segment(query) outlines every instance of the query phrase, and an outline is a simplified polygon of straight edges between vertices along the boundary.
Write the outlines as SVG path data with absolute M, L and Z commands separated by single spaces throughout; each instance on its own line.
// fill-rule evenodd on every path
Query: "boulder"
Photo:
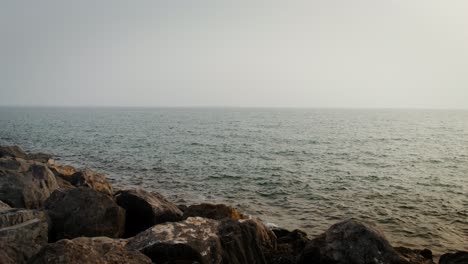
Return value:
M 92 237 L 95 236 L 105 236 L 114 238 L 121 237 L 124 231 L 125 221 L 125 210 L 117 205 L 112 198 L 105 194 L 89 188 L 81 187 L 70 189 L 60 189 L 55 191 L 46 201 L 45 206 L 49 213 L 52 223 L 52 229 L 50 233 L 50 241 L 54 241 L 65 238 L 69 239 L 84 236 Z
M 30 257 L 38 252 L 43 246 L 47 244 L 48 238 L 48 220 L 47 215 L 44 211 L 17 209 L 5 209 L 0 211 L 0 263 L 4 264 L 15 263 L 25 263 Z
M 168 223 L 157 225 L 141 233 L 130 239 L 127 248 L 139 250 L 151 258 L 154 263 L 189 263 L 212 264 L 222 263 L 227 264 L 256 263 L 258 264 L 267 263 L 270 252 L 275 248 L 275 235 L 269 230 L 258 220 L 241 220 L 227 219 L 220 221 L 205 218 L 195 217 L 190 217 L 181 222 Z
M 113 239 L 106 237 L 93 237 L 95 238 L 80 237 L 72 240 L 64 239 L 48 245 L 44 247 L 41 251 L 31 258 L 29 262 L 31 264 L 66 264 L 71 263 L 94 264 L 114 264 L 123 263 L 134 264 L 145 263 L 149 264 L 152 263 L 148 257 L 137 251 L 125 248 L 126 240 Z
M 56 177 L 61 179 L 60 182 L 65 188 L 70 188 L 71 186 L 80 187 L 87 187 L 106 194 L 112 196 L 113 191 L 112 186 L 103 174 L 93 171 L 89 169 L 82 170 L 78 170 L 71 166 L 61 166 L 55 165 L 50 167 L 54 173 Z
M 222 263 L 222 250 L 220 240 L 217 233 L 219 222 L 209 219 L 196 217 L 192 217 L 180 222 L 165 223 L 157 225 L 137 235 L 129 240 L 127 247 L 134 250 L 138 250 L 152 259 L 153 263 L 188 263 L 211 264 L 217 264 Z
M 300 230 L 295 230 L 291 231 L 284 229 L 276 228 L 271 229 L 277 238 L 277 246 L 276 250 L 272 253 L 272 259 L 271 263 L 280 264 L 293 264 L 297 262 L 301 254 L 309 240 L 306 233 Z
M 439 260 L 439 264 L 467 264 L 468 262 L 468 251 L 459 251 L 455 253 L 447 253 L 442 255 Z
M 265 263 L 269 263 L 271 254 L 276 248 L 276 238 L 273 232 L 263 225 L 259 220 L 251 219 L 246 220 L 226 219 L 221 221 L 218 230 L 218 235 L 221 242 L 222 250 L 223 263 L 235 264 L 252 263 L 260 264 Z
M 4 157 L 0 159 L 0 200 L 8 204 L 13 207 L 33 209 L 42 207 L 45 201 L 53 191 L 59 188 L 57 182 L 53 173 L 49 170 L 47 166 L 42 163 L 16 158 Z
M 408 263 L 408 261 L 395 251 L 385 237 L 382 232 L 375 227 L 353 219 L 351 219 L 333 225 L 323 234 L 309 242 L 306 246 L 301 256 L 299 263 L 321 263 L 352 264 L 393 264 Z
M 236 209 L 223 204 L 212 204 L 204 203 L 202 204 L 194 205 L 188 206 L 190 207 L 185 208 L 183 216 L 185 219 L 189 217 L 203 217 L 212 219 L 219 220 L 227 218 L 234 219 L 243 219 L 247 218 L 236 210 Z
M 153 193 L 140 189 L 131 189 L 127 190 L 120 190 L 113 196 L 117 204 L 126 210 L 126 225 L 124 237 L 131 237 L 157 224 L 168 222 L 178 221 L 182 219 L 182 213 L 176 205 L 167 200 L 161 195 L 157 193 Z

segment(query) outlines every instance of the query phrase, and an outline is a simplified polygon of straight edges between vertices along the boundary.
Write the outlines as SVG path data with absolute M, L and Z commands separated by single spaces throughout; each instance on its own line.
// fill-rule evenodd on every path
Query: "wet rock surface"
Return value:
M 71 263 L 94 264 L 115 264 L 120 263 L 137 264 L 152 263 L 149 258 L 137 251 L 129 249 L 125 247 L 126 241 L 104 237 L 86 238 L 88 237 L 80 237 L 72 240 L 64 239 L 48 245 L 30 259 L 28 263 L 35 264 L 66 264 Z
M 168 222 L 178 221 L 182 219 L 182 211 L 174 204 L 166 199 L 161 195 L 157 193 L 153 193 L 140 189 L 129 189 L 117 191 L 114 197 L 117 204 L 126 210 L 126 225 L 124 237 L 131 237 L 157 224 Z
M 119 237 L 123 234 L 125 222 L 125 210 L 119 206 L 107 195 L 89 188 L 81 187 L 72 189 L 59 189 L 52 194 L 46 202 L 45 208 L 48 212 L 52 222 L 52 229 L 50 235 L 50 240 L 55 241 L 60 239 L 69 238 L 67 239 L 83 236 L 93 237 L 94 236 L 106 236 L 114 238 Z

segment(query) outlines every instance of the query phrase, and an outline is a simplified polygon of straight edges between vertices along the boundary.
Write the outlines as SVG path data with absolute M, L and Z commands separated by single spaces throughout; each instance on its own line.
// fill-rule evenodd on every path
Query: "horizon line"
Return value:
M 158 105 L 148 106 L 144 105 L 140 106 L 134 105 L 23 105 L 19 104 L 13 105 L 4 105 L 0 104 L 0 108 L 67 108 L 90 109 L 94 108 L 103 109 L 153 109 L 168 109 L 172 108 L 183 109 L 208 109 L 212 108 L 217 109 L 335 109 L 358 110 L 408 110 L 468 110 L 468 108 L 427 107 L 390 107 L 382 106 L 384 107 L 363 106 L 359 107 L 351 106 L 239 106 L 231 105 L 233 106 L 225 105 Z

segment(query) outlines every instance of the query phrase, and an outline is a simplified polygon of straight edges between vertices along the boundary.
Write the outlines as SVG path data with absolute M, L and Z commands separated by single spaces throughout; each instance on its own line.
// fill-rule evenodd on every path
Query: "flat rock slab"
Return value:
M 45 206 L 48 212 L 52 222 L 52 229 L 50 235 L 50 240 L 55 241 L 62 239 L 70 239 L 83 236 L 91 237 L 100 236 L 105 236 L 114 238 L 121 237 L 124 231 L 125 221 L 125 210 L 117 205 L 112 198 L 105 194 L 85 187 L 70 189 L 60 189 L 55 191 L 47 200 Z
M 125 247 L 126 241 L 118 239 L 113 239 L 106 237 L 95 237 L 93 238 L 81 237 L 70 240 L 64 239 L 46 246 L 29 261 L 30 264 L 66 264 L 70 263 L 93 264 L 115 264 L 119 263 L 136 264 L 148 264 L 152 263 L 148 257 L 136 250 L 130 250 Z
M 119 191 L 113 196 L 118 205 L 122 207 L 126 210 L 126 225 L 124 237 L 131 237 L 157 224 L 168 222 L 173 222 L 182 220 L 182 211 L 174 204 L 166 199 L 160 194 L 139 189 L 128 189 Z
M 6 209 L 0 211 L 0 263 L 4 264 L 17 263 L 26 263 L 29 258 L 40 250 L 43 246 L 47 244 L 48 238 L 48 220 L 47 215 L 44 211 L 15 209 Z

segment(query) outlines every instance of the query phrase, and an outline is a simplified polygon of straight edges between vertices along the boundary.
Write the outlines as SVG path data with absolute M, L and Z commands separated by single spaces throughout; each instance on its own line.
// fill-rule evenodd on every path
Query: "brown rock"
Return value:
M 227 218 L 232 219 L 247 219 L 243 214 L 239 213 L 236 209 L 223 204 L 214 204 L 202 203 L 204 204 L 192 205 L 185 209 L 183 215 L 184 219 L 191 217 L 203 217 L 212 219 L 219 220 Z
M 351 219 L 333 225 L 322 235 L 308 242 L 301 256 L 299 263 L 324 263 L 347 264 L 399 264 L 408 263 L 408 261 L 395 251 L 385 237 L 382 232 L 375 227 L 356 220 Z
M 439 264 L 467 264 L 468 262 L 468 252 L 466 251 L 457 251 L 459 252 L 451 253 L 447 253 L 442 255 L 439 260 Z
M 17 146 L 0 146 L 0 157 L 9 157 L 20 158 L 26 160 L 34 160 L 43 163 L 47 163 L 52 157 L 52 155 L 43 153 L 27 153 L 19 147 Z
M 129 240 L 127 247 L 134 250 L 138 250 L 152 259 L 153 263 L 188 263 L 211 264 L 217 264 L 222 263 L 222 250 L 220 241 L 217 233 L 219 224 L 217 221 L 205 218 L 193 217 L 181 222 L 159 224 L 137 235 Z
M 104 237 L 95 237 L 93 238 L 82 237 L 71 240 L 65 239 L 46 246 L 28 262 L 34 264 L 66 264 L 71 263 L 94 264 L 116 264 L 121 263 L 134 264 L 145 263 L 149 264 L 152 263 L 149 258 L 137 251 L 129 249 L 125 247 L 126 241 Z
M 65 238 L 69 239 L 84 236 L 92 237 L 95 236 L 106 236 L 114 238 L 121 237 L 124 231 L 125 221 L 125 210 L 119 206 L 107 195 L 89 188 L 81 187 L 72 189 L 60 189 L 52 193 L 52 194 L 46 202 L 45 207 L 48 211 L 52 222 L 52 229 L 50 235 L 50 240 L 54 241 Z
M 148 256 L 156 263 L 186 263 L 215 264 L 222 263 L 227 264 L 256 263 L 258 264 L 267 263 L 269 254 L 275 247 L 275 235 L 260 222 L 256 220 L 243 220 L 227 219 L 220 221 L 205 218 L 195 217 L 189 217 L 185 221 L 173 223 L 168 223 L 157 225 L 141 233 L 130 239 L 126 247 L 139 250 L 143 253 Z
M 157 193 L 153 193 L 140 189 L 130 189 L 128 190 L 119 190 L 114 196 L 115 200 L 119 206 L 123 207 L 126 211 L 126 225 L 124 237 L 131 237 L 157 224 L 168 222 L 178 221 L 182 219 L 182 213 L 176 205 L 168 201 L 161 195 Z
M 275 228 L 271 230 L 273 231 L 277 238 L 277 247 L 272 254 L 272 263 L 279 264 L 293 264 L 297 262 L 301 254 L 309 240 L 306 233 L 300 230 L 295 230 L 291 231 L 284 229 L 279 228 Z
M 258 220 L 251 219 L 245 220 L 229 219 L 221 220 L 218 230 L 218 235 L 221 242 L 222 248 L 223 263 L 235 264 L 252 263 L 262 264 L 263 263 L 269 263 L 270 256 L 272 252 L 276 247 L 276 238 L 273 232 L 267 228 Z
M 60 183 L 66 188 L 70 188 L 70 185 L 77 187 L 87 187 L 106 194 L 112 196 L 113 191 L 112 186 L 103 174 L 87 169 L 80 171 L 69 165 L 64 166 L 53 165 L 51 168 L 57 178 L 61 178 Z
M 37 162 L 24 160 L 19 158 L 3 157 L 5 158 L 0 158 L 0 199 L 13 207 L 20 208 L 27 208 L 32 209 L 37 208 L 41 208 L 46 200 L 54 190 L 58 189 L 59 187 L 53 174 L 45 164 Z
M 48 222 L 47 215 L 44 211 L 13 209 L 5 209 L 0 211 L 0 263 L 4 264 L 15 263 L 25 263 L 29 258 L 40 250 L 42 246 L 46 245 L 48 240 Z

